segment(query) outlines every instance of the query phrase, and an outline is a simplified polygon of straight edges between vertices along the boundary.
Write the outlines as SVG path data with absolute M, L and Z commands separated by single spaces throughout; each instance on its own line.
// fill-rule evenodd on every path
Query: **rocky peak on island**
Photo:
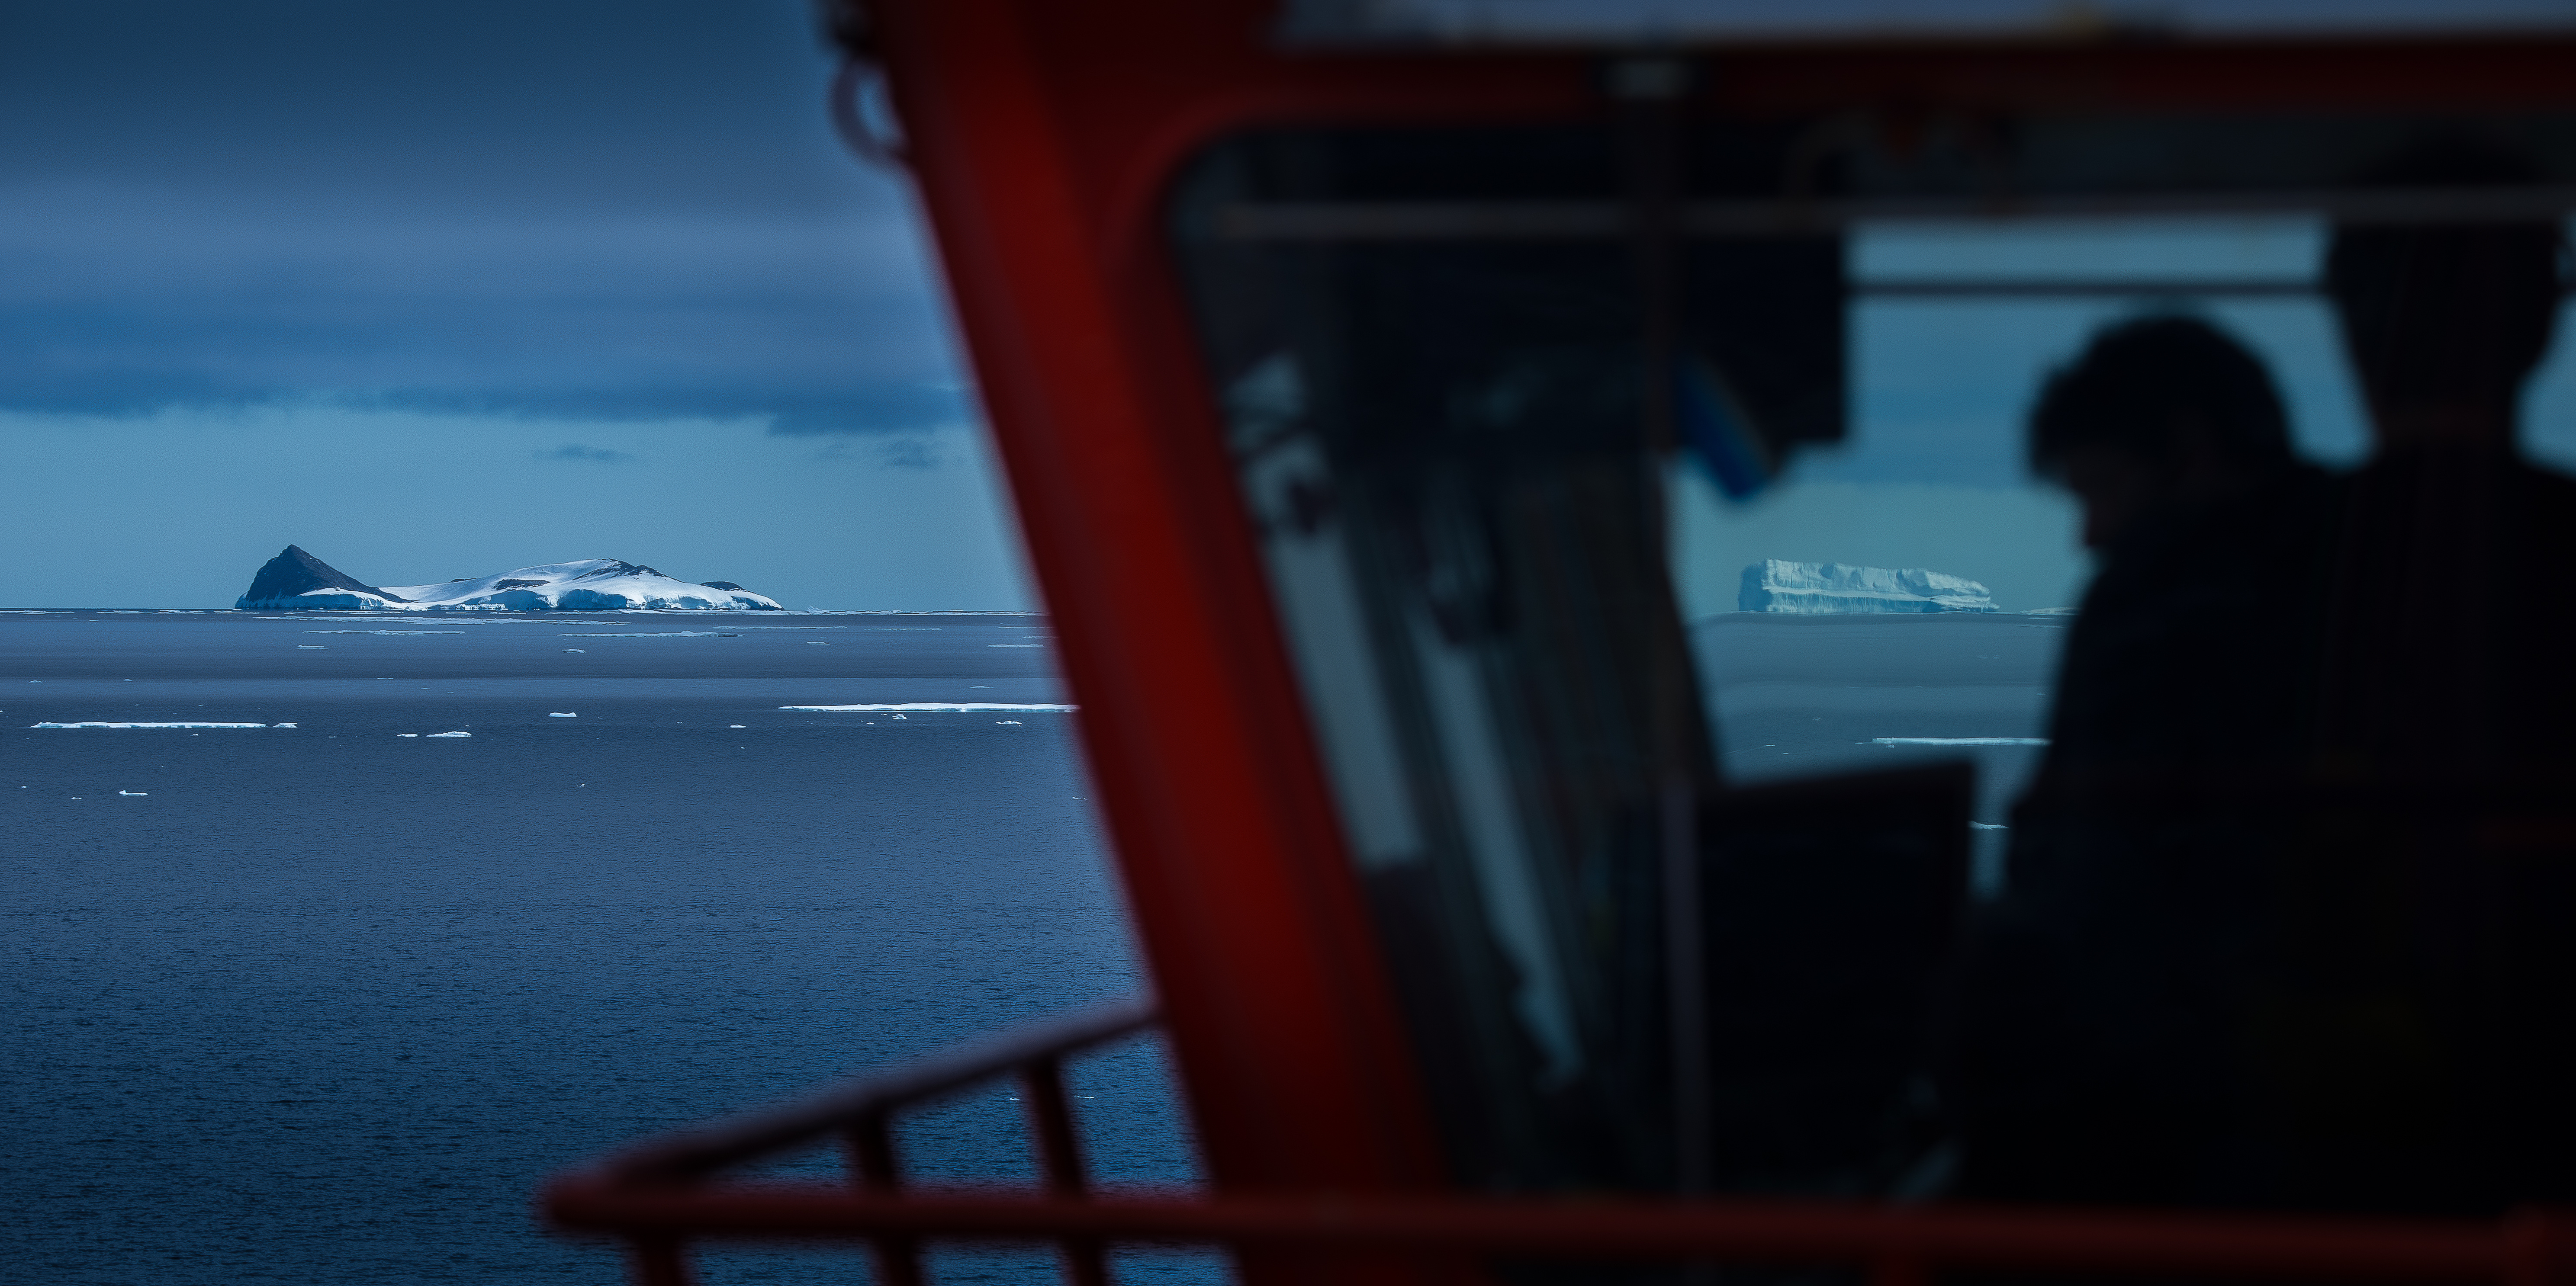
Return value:
M 236 604 L 237 608 L 293 607 L 298 608 L 373 609 L 405 607 L 406 600 L 383 589 L 363 584 L 292 544 L 258 570 L 251 585 Z
M 593 559 L 518 568 L 493 574 L 422 585 L 379 587 L 365 585 L 292 545 L 262 568 L 235 607 L 248 610 L 313 609 L 342 610 L 608 611 L 613 610 L 783 610 L 779 602 L 729 582 L 689 583 L 666 575 L 650 567 L 614 559 Z

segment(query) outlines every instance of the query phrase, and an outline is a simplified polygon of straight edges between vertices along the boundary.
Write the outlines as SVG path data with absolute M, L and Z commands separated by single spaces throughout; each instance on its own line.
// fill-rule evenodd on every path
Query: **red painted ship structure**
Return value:
M 646 1143 L 556 1179 L 542 1199 L 553 1227 L 624 1240 L 638 1282 L 684 1283 L 695 1243 L 834 1240 L 873 1252 L 881 1282 L 919 1281 L 926 1239 L 1052 1242 L 1071 1281 L 1107 1281 L 1103 1247 L 1148 1239 L 1224 1246 L 1245 1281 L 1441 1281 L 1754 1266 L 1840 1268 L 1894 1286 L 1957 1271 L 2266 1280 L 2547 1283 L 2576 1273 L 2576 1221 L 2532 1209 L 2495 1219 L 1999 1206 L 1903 1199 L 1938 1141 L 1906 1104 L 1930 1057 L 1917 1020 L 1966 900 L 1968 774 L 1952 767 L 1751 790 L 1722 781 L 1666 569 L 1656 477 L 1676 452 L 1698 451 L 1729 490 L 1755 488 L 1795 450 L 1842 436 L 1849 299 L 1846 232 L 1869 220 L 2293 214 L 2340 220 L 2558 219 L 2576 196 L 2576 175 L 2468 190 L 2361 184 L 2374 157 L 2459 120 L 2513 132 L 2575 168 L 2575 19 L 2542 5 L 2179 3 L 2135 19 L 2093 6 L 1496 0 L 872 0 L 835 11 L 846 127 L 915 177 L 1047 603 L 1156 995 L 879 1074 L 802 1105 Z M 1209 1187 L 1161 1196 L 1094 1191 L 1059 1070 L 1067 1058 L 1158 1024 L 1170 1045 Z M 904 1181 L 892 1130 L 906 1108 L 1010 1076 L 1022 1083 L 1043 1186 L 946 1192 Z M 847 1149 L 846 1184 L 751 1182 L 727 1171 L 819 1140 Z M 2124 284 L 1947 281 L 1939 291 L 2121 293 Z M 2204 293 L 2299 293 L 2300 281 L 2163 282 Z M 1792 965 L 1839 960 L 1831 987 Z

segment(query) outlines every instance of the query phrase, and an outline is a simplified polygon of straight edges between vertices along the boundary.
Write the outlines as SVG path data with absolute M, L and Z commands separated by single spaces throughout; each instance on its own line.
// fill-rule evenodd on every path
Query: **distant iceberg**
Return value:
M 647 609 L 670 610 L 783 610 L 781 603 L 728 582 L 688 583 L 646 567 L 610 558 L 527 567 L 439 584 L 387 587 L 366 586 L 293 545 L 262 567 L 235 607 L 242 610 L 546 610 L 601 611 Z
M 1975 581 L 1919 568 L 1894 569 L 1768 559 L 1745 568 L 1738 600 L 1739 611 L 1790 614 L 1997 612 L 1986 587 Z

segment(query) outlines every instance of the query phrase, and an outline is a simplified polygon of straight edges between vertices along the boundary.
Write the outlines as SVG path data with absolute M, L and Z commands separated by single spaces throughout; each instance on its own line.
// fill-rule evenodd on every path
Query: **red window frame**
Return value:
M 1276 14 L 1265 0 L 875 0 L 868 15 L 1038 578 L 1056 622 L 1088 754 L 1207 1160 L 1219 1186 L 1359 1190 L 1437 1187 L 1440 1169 L 1399 1019 L 1356 890 L 1243 513 L 1166 243 L 1161 201 L 1176 168 L 1207 141 L 1253 124 L 1534 121 L 1600 115 L 1595 52 L 1292 51 L 1271 40 Z M 2495 39 L 1809 46 L 1713 51 L 1709 111 L 1757 115 L 1843 110 L 2009 112 L 2034 108 L 2182 110 L 2511 110 L 2576 105 L 2576 40 Z

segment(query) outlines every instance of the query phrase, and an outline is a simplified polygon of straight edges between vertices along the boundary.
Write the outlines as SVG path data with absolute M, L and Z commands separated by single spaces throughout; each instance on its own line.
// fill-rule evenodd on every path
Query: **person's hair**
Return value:
M 2563 236 L 2554 221 L 2437 224 L 2347 224 L 2336 227 L 2323 272 L 2358 379 L 2376 402 L 2403 407 L 2510 400 L 2549 348 L 2560 302 Z M 2445 137 L 2422 146 L 2368 175 L 2365 185 L 2418 188 L 2501 186 L 2532 183 L 2535 173 L 2519 159 L 2473 140 Z
M 2213 446 L 2251 474 L 2286 467 L 2294 460 L 2287 418 L 2273 382 L 2262 362 L 2238 342 L 2201 319 L 2167 315 L 2134 319 L 2099 330 L 2076 360 L 2050 373 L 2030 417 L 2029 460 L 2032 471 L 2046 478 L 2060 475 L 2069 455 L 2086 448 L 2111 448 L 2131 454 L 2162 470 L 2179 466 L 2177 430 L 2185 420 L 2197 421 Z

